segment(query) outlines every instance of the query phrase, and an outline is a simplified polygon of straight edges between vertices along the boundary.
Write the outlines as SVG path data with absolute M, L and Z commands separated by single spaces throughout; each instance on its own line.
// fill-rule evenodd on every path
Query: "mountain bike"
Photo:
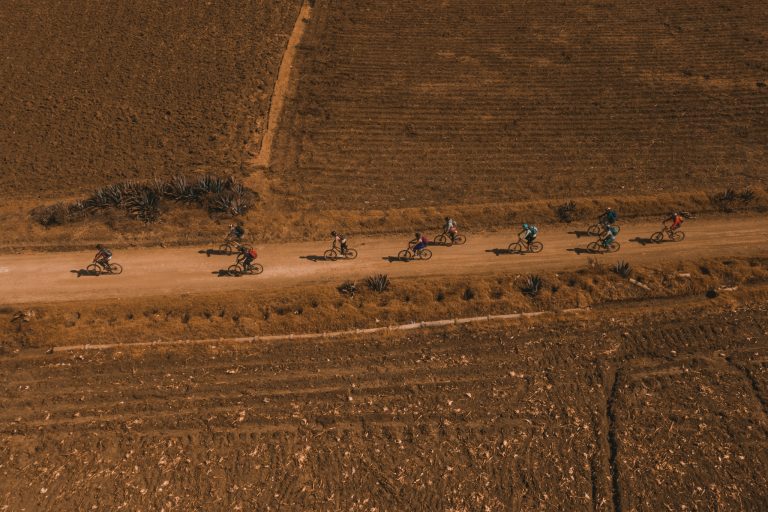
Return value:
M 351 260 L 355 259 L 358 255 L 358 251 L 353 248 L 347 248 L 346 252 L 342 253 L 340 248 L 333 247 L 324 253 L 324 259 L 328 261 L 335 261 L 338 259 L 346 259 Z
M 123 269 L 121 265 L 117 263 L 109 262 L 104 263 L 100 261 L 94 261 L 94 262 L 90 264 L 86 267 L 86 271 L 91 274 L 96 275 L 107 274 L 118 275 L 122 273 Z
M 597 253 L 610 253 L 617 252 L 620 248 L 619 242 L 615 241 L 612 242 L 606 246 L 601 240 L 597 240 L 599 241 L 594 241 L 588 244 L 587 248 L 590 252 Z
M 599 222 L 588 227 L 587 232 L 590 236 L 598 236 L 603 237 L 607 232 L 607 226 L 609 225 Z M 620 226 L 613 224 L 615 225 L 611 225 L 617 230 L 616 233 L 617 235 L 620 231 Z
M 521 254 L 525 252 L 530 253 L 537 253 L 543 251 L 543 244 L 538 241 L 534 241 L 529 244 L 525 238 L 519 238 L 517 242 L 510 244 L 508 248 L 508 252 L 513 253 L 519 253 Z
M 679 230 L 674 230 L 668 227 L 664 227 L 662 230 L 651 235 L 651 240 L 656 243 L 661 243 L 666 235 L 669 240 L 675 242 L 679 242 L 685 240 L 685 233 Z
M 222 244 L 218 247 L 218 252 L 226 255 L 230 255 L 239 250 L 240 247 L 244 247 L 250 250 L 252 247 L 241 242 L 243 241 L 233 238 L 227 237 Z
M 429 260 L 432 256 L 432 252 L 428 249 L 422 249 L 414 253 L 413 249 L 409 247 L 410 248 L 402 250 L 398 254 L 398 259 L 403 261 L 407 261 L 416 259 L 421 260 Z
M 455 245 L 461 245 L 465 244 L 467 240 L 465 235 L 459 234 L 457 232 L 452 240 L 448 232 L 443 232 L 435 237 L 433 243 L 437 245 L 442 245 L 448 247 Z
M 257 275 L 262 273 L 264 269 L 262 265 L 257 263 L 252 263 L 246 267 L 243 265 L 242 261 L 240 261 L 232 265 L 227 269 L 227 273 L 233 276 L 238 277 L 242 275 Z

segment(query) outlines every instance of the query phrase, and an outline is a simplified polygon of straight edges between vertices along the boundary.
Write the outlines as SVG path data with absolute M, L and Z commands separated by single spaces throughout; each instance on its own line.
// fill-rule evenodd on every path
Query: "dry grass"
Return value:
M 122 212 L 108 211 L 101 213 L 98 218 L 77 222 L 70 225 L 45 228 L 32 221 L 28 213 L 35 204 L 19 200 L 0 207 L 0 223 L 6 227 L 0 235 L 0 250 L 18 249 L 69 250 L 84 248 L 102 242 L 114 247 L 168 245 L 188 245 L 217 242 L 226 234 L 228 219 L 211 216 L 195 207 L 180 205 L 164 213 L 160 221 L 150 225 L 126 217 Z M 446 210 L 437 207 L 407 208 L 392 210 L 327 210 L 322 216 L 303 210 L 289 200 L 279 205 L 275 196 L 260 192 L 262 201 L 242 217 L 255 242 L 262 243 L 292 240 L 322 240 L 333 228 L 351 235 L 392 235 L 412 232 L 413 226 L 440 228 Z M 721 212 L 720 205 L 712 200 L 714 192 L 693 192 L 685 194 L 667 194 L 627 197 L 605 196 L 576 200 L 577 209 L 573 222 L 591 223 L 609 204 L 620 212 L 622 222 L 632 218 L 661 217 L 674 210 L 684 210 L 699 214 Z M 460 222 L 460 230 L 467 232 L 505 227 L 525 221 L 540 224 L 560 222 L 557 201 L 535 200 L 510 204 L 459 205 L 450 208 L 451 215 Z M 768 211 L 768 191 L 754 188 L 755 198 L 746 206 L 747 211 L 760 212 Z
M 719 259 L 700 263 L 684 263 L 675 268 L 652 267 L 636 268 L 633 276 L 648 289 L 635 285 L 603 266 L 585 268 L 572 272 L 541 274 L 542 283 L 534 297 L 525 289 L 526 276 L 510 275 L 472 279 L 393 279 L 388 290 L 380 293 L 358 285 L 354 294 L 340 294 L 336 287 L 341 284 L 286 289 L 279 292 L 250 293 L 245 301 L 242 296 L 222 293 L 200 296 L 186 296 L 174 299 L 160 298 L 122 300 L 118 303 L 72 303 L 0 309 L 0 324 L 10 325 L 12 316 L 18 309 L 33 311 L 34 318 L 15 329 L 6 329 L 0 336 L 0 341 L 5 347 L 63 345 L 91 343 L 210 338 L 327 331 L 383 326 L 400 323 L 484 315 L 593 306 L 607 302 L 705 294 L 707 290 L 760 284 L 768 280 L 768 259 L 735 260 Z

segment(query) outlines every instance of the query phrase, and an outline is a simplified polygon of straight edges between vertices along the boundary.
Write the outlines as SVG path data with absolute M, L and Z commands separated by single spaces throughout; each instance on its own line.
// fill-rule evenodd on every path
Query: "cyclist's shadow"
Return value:
M 324 257 L 326 256 L 318 255 L 308 255 L 304 256 L 299 256 L 300 259 L 306 259 L 313 262 L 327 261 L 328 260 Z
M 636 237 L 628 241 L 633 242 L 640 244 L 644 246 L 650 244 L 657 244 L 650 238 L 640 237 Z
M 75 269 L 77 270 L 72 270 L 69 272 L 76 274 L 77 278 L 84 276 L 98 276 L 99 274 L 100 273 L 94 271 L 90 271 L 86 269 Z
M 390 262 L 388 263 L 399 262 L 409 262 L 412 260 L 410 259 L 404 259 L 397 256 L 388 256 L 381 258 L 384 260 Z
M 588 231 L 584 230 L 573 230 L 575 231 L 570 231 L 566 233 L 568 234 L 572 234 L 576 236 L 578 238 L 592 236 Z
M 568 249 L 566 251 L 573 252 L 578 255 L 587 254 L 595 254 L 594 252 L 589 249 L 581 247 L 577 247 Z
M 217 256 L 230 255 L 234 254 L 234 252 L 227 253 L 226 251 L 223 251 L 219 249 L 205 249 L 203 250 L 199 250 L 198 253 L 207 255 L 208 257 L 212 256 L 217 255 Z
M 503 248 L 495 248 L 491 249 L 486 249 L 486 251 L 484 252 L 493 253 L 497 256 L 499 256 L 505 254 L 514 254 L 515 252 L 507 248 L 501 249 Z

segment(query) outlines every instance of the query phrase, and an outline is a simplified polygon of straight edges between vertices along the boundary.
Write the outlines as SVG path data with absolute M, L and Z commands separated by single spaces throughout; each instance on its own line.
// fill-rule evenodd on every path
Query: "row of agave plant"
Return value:
M 196 204 L 212 213 L 221 213 L 233 216 L 243 215 L 250 209 L 258 198 L 257 194 L 231 177 L 224 178 L 210 175 L 194 178 L 178 175 L 165 180 L 155 179 L 148 182 L 140 182 L 132 181 L 109 185 L 97 190 L 88 198 L 68 204 L 62 203 L 35 208 L 31 213 L 33 219 L 44 226 L 60 225 L 79 220 L 90 214 L 111 208 L 124 210 L 130 217 L 149 223 L 158 220 L 161 213 L 160 204 L 163 199 L 189 204 Z

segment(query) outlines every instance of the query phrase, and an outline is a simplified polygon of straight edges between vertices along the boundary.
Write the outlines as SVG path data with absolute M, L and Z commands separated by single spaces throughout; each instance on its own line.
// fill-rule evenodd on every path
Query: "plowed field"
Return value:
M 705 5 L 698 1 L 598 2 L 513 2 L 494 0 L 417 2 L 398 0 L 371 3 L 347 0 L 319 1 L 300 53 L 300 79 L 292 117 L 282 138 L 282 186 L 308 203 L 340 208 L 385 208 L 426 205 L 504 202 L 517 199 L 645 194 L 765 183 L 768 172 L 768 64 L 767 4 L 763 2 L 723 2 Z
M 297 0 L 260 0 L 218 3 L 204 2 L 162 3 L 143 0 L 113 3 L 88 0 L 57 2 L 46 0 L 17 0 L 0 3 L 0 121 L 0 195 L 54 197 L 89 190 L 111 182 L 191 171 L 201 167 L 215 172 L 239 170 L 254 142 L 257 150 L 277 71 L 301 2 Z
M 620 510 L 710 509 L 763 511 L 768 504 L 768 444 L 765 392 L 766 310 L 755 307 L 730 313 L 660 302 L 648 315 L 608 307 L 588 321 L 559 322 L 549 326 L 516 324 L 477 330 L 459 330 L 315 343 L 290 342 L 184 348 L 52 354 L 30 352 L 0 361 L 0 499 L 8 510 L 196 510 Z

